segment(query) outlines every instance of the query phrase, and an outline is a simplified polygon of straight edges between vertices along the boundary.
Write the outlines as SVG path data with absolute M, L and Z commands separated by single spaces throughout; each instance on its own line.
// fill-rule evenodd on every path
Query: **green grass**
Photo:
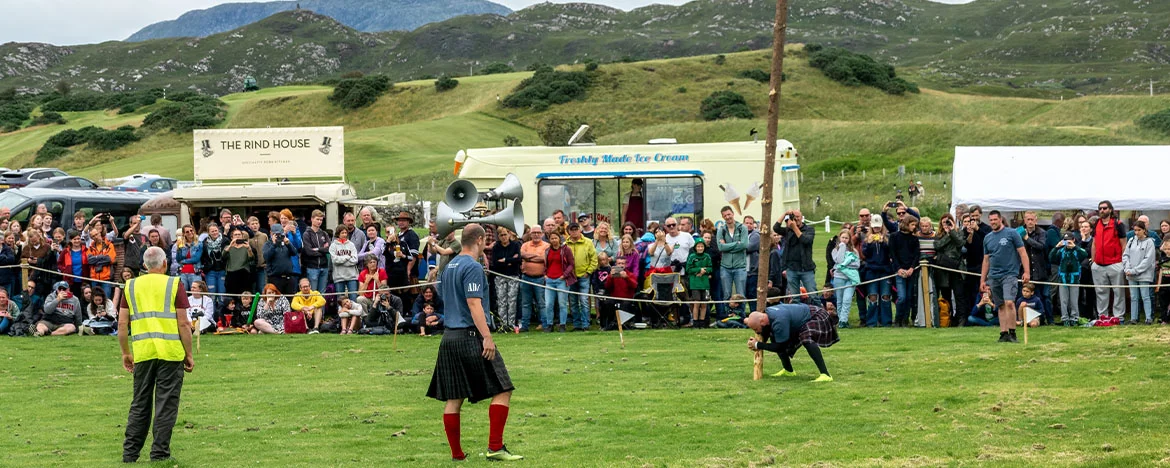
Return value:
M 1030 346 L 996 344 L 994 329 L 848 329 L 825 355 L 835 383 L 810 384 L 816 370 L 802 351 L 794 358 L 797 378 L 751 381 L 751 354 L 744 349 L 746 330 L 629 331 L 624 351 L 615 333 L 505 335 L 496 338 L 516 386 L 505 442 L 535 466 L 900 466 L 911 465 L 1148 466 L 1166 462 L 1170 445 L 1163 436 L 1167 403 L 1156 395 L 1170 376 L 1164 368 L 1170 329 L 1141 327 L 1090 330 L 1047 328 L 1032 331 Z M 442 405 L 425 397 L 439 339 L 402 335 L 395 352 L 390 337 L 321 336 L 204 336 L 194 372 L 187 376 L 172 446 L 177 466 L 447 466 L 450 462 L 440 418 Z M 0 418 L 5 431 L 5 463 L 14 466 L 117 466 L 132 380 L 121 368 L 113 338 L 68 337 L 5 340 L 8 358 L 0 362 L 0 389 L 8 403 Z M 487 436 L 486 403 L 465 406 L 462 445 L 479 467 Z M 778 359 L 767 356 L 765 373 L 778 371 Z

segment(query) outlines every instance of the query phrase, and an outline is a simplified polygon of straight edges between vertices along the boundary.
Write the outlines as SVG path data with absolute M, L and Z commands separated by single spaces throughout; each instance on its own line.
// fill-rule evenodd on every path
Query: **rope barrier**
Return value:
M 1070 284 L 1036 281 L 1028 281 L 1035 285 L 1060 286 L 1070 286 L 1090 288 L 1121 289 L 1149 288 L 1155 286 L 1154 284 L 1144 285 L 1134 285 L 1130 284 L 1124 285 L 1096 285 Z M 928 268 L 943 270 L 970 276 L 974 276 L 981 277 L 981 273 L 977 273 L 949 268 L 943 267 L 932 263 Z M 1022 279 L 1017 279 L 1017 283 L 1023 283 Z
M 658 304 L 668 303 L 675 304 L 726 304 L 739 301 L 725 300 L 694 301 L 690 300 L 664 300 L 629 298 L 619 298 L 575 291 L 558 289 L 546 285 L 534 283 L 523 279 L 504 275 L 488 270 L 489 274 L 540 288 L 574 295 L 594 298 L 618 300 L 632 302 Z M 767 300 L 779 300 L 797 298 L 826 292 L 858 287 L 868 284 L 888 280 L 897 276 L 897 273 L 883 277 L 865 281 L 857 284 L 840 287 L 830 288 L 787 295 L 768 297 Z
M 96 279 L 42 268 L 31 265 L 3 265 L 0 269 L 25 268 L 63 277 L 65 278 L 78 279 L 91 283 L 102 284 L 107 284 L 120 287 L 124 287 L 125 283 Z M 385 292 L 389 292 L 433 285 L 438 285 L 440 282 L 424 282 L 412 285 L 393 287 L 379 288 L 363 291 L 376 293 Z M 200 295 L 216 297 L 235 297 L 239 294 L 204 292 Z M 352 294 L 348 292 L 319 293 L 323 297 L 346 295 Z M 260 294 L 260 298 L 277 297 L 277 296 Z M 353 294 L 358 294 L 356 290 Z

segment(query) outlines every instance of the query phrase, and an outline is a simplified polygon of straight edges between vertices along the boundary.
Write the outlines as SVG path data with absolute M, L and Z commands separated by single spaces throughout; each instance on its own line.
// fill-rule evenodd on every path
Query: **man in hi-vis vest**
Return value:
M 177 417 L 184 372 L 192 372 L 194 365 L 191 342 L 191 326 L 186 310 L 189 306 L 185 289 L 178 278 L 166 276 L 166 253 L 158 247 L 150 247 L 143 255 L 143 265 L 149 274 L 129 280 L 121 300 L 118 318 L 118 334 L 124 369 L 134 374 L 133 397 L 126 427 L 122 462 L 136 462 L 145 441 L 154 408 L 154 438 L 150 453 L 151 461 L 170 459 L 170 438 Z

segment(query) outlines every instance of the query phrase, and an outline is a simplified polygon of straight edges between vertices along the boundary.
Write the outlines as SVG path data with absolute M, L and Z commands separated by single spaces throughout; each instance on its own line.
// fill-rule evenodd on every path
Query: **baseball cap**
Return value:
M 63 281 L 58 281 L 60 282 L 55 283 L 52 289 L 56 291 L 64 289 L 69 289 L 69 286 L 67 282 Z
M 870 222 L 870 227 L 873 228 L 878 228 L 882 227 L 882 223 L 883 223 L 882 219 L 879 217 L 873 217 Z
M 578 221 L 589 219 L 589 215 L 587 214 L 582 214 L 577 217 Z
M 580 225 L 576 223 L 570 223 L 567 227 L 568 230 L 573 231 L 578 230 L 580 229 Z

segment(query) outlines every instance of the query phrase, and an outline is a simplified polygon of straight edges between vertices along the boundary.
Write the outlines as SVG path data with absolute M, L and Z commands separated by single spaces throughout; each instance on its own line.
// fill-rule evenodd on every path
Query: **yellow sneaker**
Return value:
M 831 375 L 826 374 L 820 374 L 818 378 L 812 381 L 815 382 L 831 382 L 835 380 L 830 376 Z
M 489 450 L 485 457 L 489 461 L 514 461 L 523 460 L 523 456 L 511 454 L 506 447 L 502 447 L 499 451 L 493 451 Z
M 791 377 L 796 376 L 796 373 L 793 371 L 782 370 L 774 374 L 772 374 L 772 377 Z

